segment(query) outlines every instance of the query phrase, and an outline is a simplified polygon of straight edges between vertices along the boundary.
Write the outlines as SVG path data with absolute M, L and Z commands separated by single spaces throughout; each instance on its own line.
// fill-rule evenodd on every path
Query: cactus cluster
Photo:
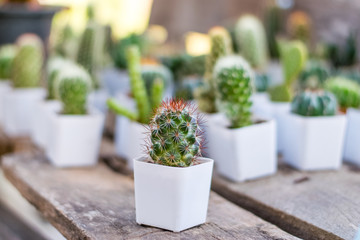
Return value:
M 40 38 L 33 34 L 24 34 L 19 37 L 16 42 L 18 49 L 17 53 L 14 59 L 13 64 L 11 78 L 12 76 L 13 87 L 18 88 L 27 88 L 38 87 L 42 79 L 42 70 L 44 62 L 44 49 L 43 44 Z
M 281 102 L 290 102 L 293 96 L 293 84 L 304 67 L 307 60 L 307 56 L 308 54 L 307 49 L 304 43 L 298 40 L 297 41 L 285 42 L 280 43 L 280 55 L 283 68 L 284 79 L 284 83 L 280 85 L 274 87 L 269 90 L 270 97 L 272 101 Z
M 149 126 L 149 139 L 147 148 L 150 156 L 155 163 L 158 164 L 175 167 L 187 167 L 193 164 L 197 157 L 201 156 L 201 149 L 203 140 L 201 136 L 202 132 L 201 122 L 198 114 L 197 114 L 192 106 L 182 100 L 170 100 L 162 103 L 151 120 Z
M 243 15 L 237 22 L 235 28 L 235 32 L 238 45 L 241 55 L 250 63 L 252 67 L 258 70 L 262 70 L 266 66 L 268 58 L 268 54 L 267 43 L 266 35 L 264 27 L 259 19 L 252 15 Z
M 11 77 L 12 67 L 13 65 L 13 61 L 16 55 L 17 50 L 15 46 L 10 44 L 6 45 L 2 45 L 4 46 L 0 47 L 0 80 L 9 80 Z
M 133 121 L 137 121 L 143 124 L 148 124 L 152 113 L 153 109 L 157 108 L 161 102 L 163 94 L 164 82 L 160 79 L 155 79 L 152 85 L 151 93 L 152 94 L 148 96 L 144 81 L 142 78 L 140 58 L 141 58 L 139 49 L 135 44 L 127 48 L 127 62 L 131 88 L 132 94 L 134 96 L 137 106 L 137 112 L 133 112 L 118 104 L 115 99 L 109 99 L 107 102 L 108 107 L 118 114 L 126 117 Z
M 67 64 L 62 67 L 54 83 L 56 96 L 63 104 L 63 114 L 70 115 L 83 115 L 87 113 L 87 99 L 88 95 L 91 90 L 92 83 L 91 78 L 89 74 L 83 67 L 74 63 L 72 64 Z
M 232 43 L 230 35 L 225 28 L 217 26 L 210 29 L 209 34 L 211 45 L 211 50 L 209 54 L 206 58 L 206 62 L 204 79 L 205 81 L 203 85 L 198 88 L 195 92 L 195 97 L 198 101 L 199 109 L 204 112 L 211 113 L 217 112 L 216 104 L 215 87 L 213 76 L 213 69 L 217 60 L 221 57 L 228 55 L 232 53 Z
M 314 89 L 321 88 L 323 87 L 325 82 L 328 78 L 330 74 L 330 68 L 323 62 L 315 60 L 312 60 L 308 61 L 305 68 L 302 72 L 299 77 L 299 84 L 301 89 L 305 89 L 310 88 Z
M 290 14 L 287 23 L 287 27 L 289 35 L 294 39 L 303 41 L 305 44 L 309 44 L 311 39 L 311 20 L 310 18 L 305 12 L 301 11 L 295 11 Z
M 254 75 L 250 66 L 241 56 L 227 56 L 219 59 L 214 69 L 214 77 L 216 85 L 216 89 L 219 102 L 219 109 L 224 112 L 228 119 L 230 120 L 232 128 L 240 128 L 251 124 L 251 111 L 250 111 L 252 103 L 250 99 L 253 91 L 252 86 Z
M 168 68 L 161 64 L 142 64 L 141 67 L 141 75 L 145 83 L 146 88 L 147 92 L 148 95 L 151 96 L 151 90 L 152 92 L 154 82 L 158 80 L 162 81 L 164 86 L 164 90 L 171 91 L 173 86 L 173 78 L 172 74 Z
M 63 70 L 64 66 L 67 64 L 74 64 L 71 62 L 61 57 L 54 57 L 49 60 L 47 64 L 47 83 L 48 95 L 48 99 L 55 99 L 56 97 L 55 92 L 55 88 L 54 84 L 61 70 Z
M 321 90 L 306 90 L 294 97 L 291 106 L 291 111 L 296 114 L 304 116 L 332 116 L 336 114 L 337 110 L 337 102 L 335 96 L 331 93 L 327 91 Z
M 345 78 L 339 77 L 335 77 L 328 80 L 325 87 L 328 91 L 332 92 L 336 97 L 341 111 L 346 112 L 346 109 L 351 107 L 354 108 L 359 108 L 360 106 L 360 85 L 357 83 L 351 80 Z

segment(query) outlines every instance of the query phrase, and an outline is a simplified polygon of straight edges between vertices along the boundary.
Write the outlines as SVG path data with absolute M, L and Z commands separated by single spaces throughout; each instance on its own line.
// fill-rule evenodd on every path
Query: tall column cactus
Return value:
M 308 54 L 307 49 L 304 43 L 298 40 L 297 41 L 285 42 L 280 42 L 280 55 L 283 68 L 284 79 L 284 83 L 280 85 L 274 87 L 269 90 L 270 97 L 272 101 L 283 102 L 290 102 L 293 96 L 292 84 L 297 80 L 298 76 L 304 67 L 306 63 Z
M 229 56 L 219 59 L 214 69 L 214 77 L 216 85 L 216 89 L 221 111 L 223 111 L 231 123 L 231 128 L 238 128 L 251 125 L 251 112 L 250 110 L 252 103 L 250 99 L 253 91 L 252 86 L 254 75 L 250 66 L 246 60 L 239 56 Z
M 137 45 L 132 45 L 126 49 L 127 64 L 130 80 L 131 90 L 136 102 L 137 107 L 137 111 L 133 112 L 118 104 L 115 99 L 108 99 L 107 103 L 108 107 L 118 114 L 126 117 L 133 121 L 137 121 L 143 124 L 148 124 L 151 116 L 152 110 L 160 104 L 162 97 L 164 85 L 164 81 L 154 81 L 151 92 L 153 94 L 149 97 L 146 90 L 144 82 L 141 75 L 140 51 Z
M 42 70 L 44 62 L 44 48 L 41 39 L 37 36 L 33 34 L 24 34 L 19 37 L 16 42 L 18 46 L 18 51 L 14 59 L 12 71 L 12 77 L 13 87 L 18 88 L 29 88 L 38 87 L 42 78 Z
M 237 41 L 240 51 L 241 55 L 250 63 L 252 67 L 258 70 L 261 70 L 265 68 L 268 60 L 268 55 L 267 42 L 266 35 L 264 27 L 261 22 L 257 17 L 247 14 L 240 17 L 236 24 L 235 29 L 235 33 Z
M 13 63 L 13 61 L 16 55 L 17 49 L 14 45 L 9 44 L 1 47 L 0 48 L 0 80 L 8 80 L 11 78 L 11 74 Z
M 204 85 L 197 89 L 195 93 L 195 96 L 198 102 L 199 108 L 202 112 L 212 113 L 217 112 L 216 104 L 215 87 L 213 76 L 213 69 L 217 60 L 221 57 L 228 55 L 232 53 L 232 45 L 231 36 L 225 28 L 217 26 L 210 29 L 209 33 L 211 44 L 211 50 L 209 54 L 206 59 L 205 71 L 204 78 L 205 82 Z

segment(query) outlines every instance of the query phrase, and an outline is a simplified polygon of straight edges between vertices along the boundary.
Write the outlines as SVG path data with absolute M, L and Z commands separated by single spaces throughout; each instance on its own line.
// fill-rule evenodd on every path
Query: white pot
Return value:
M 289 102 L 269 102 L 270 106 L 272 118 L 275 119 L 276 123 L 277 131 L 276 136 L 277 134 L 277 152 L 282 153 L 284 149 L 284 136 L 286 133 L 285 126 L 287 122 L 286 121 L 285 119 L 287 114 L 291 111 L 291 103 Z
M 109 95 L 105 89 L 99 89 L 90 93 L 88 97 L 88 101 L 90 108 L 96 108 L 101 111 L 101 112 L 106 113 L 107 109 L 106 102 L 109 97 Z
M 40 147 L 46 149 L 46 146 L 49 141 L 50 135 L 49 137 L 50 127 L 50 117 L 52 113 L 60 112 L 61 108 L 61 102 L 60 102 L 56 100 L 51 100 L 49 101 L 45 101 L 37 102 L 34 107 L 33 116 L 33 120 L 32 133 L 31 133 L 33 141 Z
M 360 139 L 360 110 L 358 109 L 351 109 L 351 108 L 347 110 L 347 128 L 346 132 L 344 148 L 344 152 L 343 156 L 345 161 L 351 162 L 355 164 L 360 165 L 360 145 L 359 147 Z
M 317 117 L 306 117 L 290 113 L 285 116 L 286 123 L 285 136 L 284 140 L 285 144 L 283 154 L 284 163 L 285 162 L 294 167 L 301 170 L 314 170 L 337 169 L 341 166 L 342 158 L 344 135 L 345 137 L 346 118 L 344 115 Z
M 100 144 L 101 140 L 104 121 L 104 114 L 97 110 L 93 109 L 86 115 L 63 115 L 56 113 L 51 114 L 50 119 L 51 128 L 50 135 L 50 141 L 47 147 L 48 155 L 50 162 L 57 167 L 75 167 L 95 165 L 97 163 Z
M 251 111 L 254 115 L 259 116 L 265 118 L 272 118 L 272 115 L 270 102 L 268 93 L 264 92 L 260 92 L 262 93 L 257 93 L 253 94 L 251 98 L 252 102 L 253 102 Z
M 219 147 L 215 144 L 218 142 L 213 140 L 216 139 L 216 134 L 215 136 L 213 135 L 217 133 L 213 130 L 219 127 L 217 123 L 217 121 L 227 122 L 226 117 L 221 113 L 215 113 L 211 114 L 207 113 L 201 113 L 201 118 L 202 118 L 204 122 L 204 127 L 203 125 L 204 130 L 205 148 L 205 149 L 202 153 L 203 156 L 208 157 L 214 159 L 212 156 L 214 155 L 214 151 Z
M 16 89 L 16 88 L 11 91 L 5 94 L 4 99 L 4 130 L 6 134 L 12 137 L 26 136 L 31 134 L 32 124 L 32 119 L 34 115 L 34 108 L 36 103 L 43 100 L 46 95 L 45 89 L 40 88 Z
M 233 181 L 239 182 L 244 180 L 253 179 L 273 174 L 277 171 L 276 138 L 276 124 L 274 120 L 270 120 L 245 127 L 237 129 L 230 129 L 226 127 L 229 125 L 219 118 L 216 123 L 217 127 L 212 129 L 211 139 L 212 154 L 209 156 L 215 160 L 216 170 L 222 175 Z
M 4 121 L 4 97 L 6 94 L 7 93 L 11 91 L 11 85 L 9 81 L 5 80 L 0 80 L 0 124 L 3 125 Z
M 206 219 L 213 166 L 213 159 L 199 158 L 200 164 L 184 168 L 174 167 L 170 167 L 146 162 L 147 156 L 134 159 L 134 175 L 135 193 L 136 223 L 152 226 L 177 232 L 205 223 Z

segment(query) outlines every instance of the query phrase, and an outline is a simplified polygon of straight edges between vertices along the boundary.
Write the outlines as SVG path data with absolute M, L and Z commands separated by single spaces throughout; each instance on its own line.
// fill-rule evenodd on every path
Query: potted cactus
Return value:
M 202 138 L 201 119 L 192 106 L 181 100 L 169 100 L 164 102 L 156 111 L 149 124 L 148 138 L 147 143 L 148 154 L 134 159 L 135 206 L 136 210 L 136 222 L 142 224 L 161 228 L 177 232 L 205 223 L 206 219 L 213 164 L 213 159 L 201 158 Z
M 42 41 L 36 35 L 30 34 L 26 34 L 21 36 L 20 36 L 16 43 L 18 47 L 18 50 L 13 62 L 11 77 L 12 85 L 14 89 L 4 96 L 4 131 L 10 136 L 22 136 L 31 134 L 33 112 L 33 108 L 35 103 L 44 99 L 46 94 L 44 89 L 39 86 L 42 79 L 42 69 L 44 61 L 44 52 Z
M 132 159 L 141 154 L 143 124 L 148 124 L 153 110 L 160 105 L 163 96 L 164 82 L 161 78 L 155 78 L 148 95 L 145 83 L 142 77 L 140 59 L 140 52 L 138 46 L 132 45 L 127 50 L 127 62 L 132 94 L 135 100 L 135 105 L 131 100 L 129 105 L 128 102 L 128 98 L 122 99 L 122 105 L 119 104 L 117 100 L 112 98 L 107 101 L 107 106 L 117 114 L 124 117 L 118 117 L 116 122 L 115 141 L 116 150 L 117 154 L 128 160 L 129 168 L 133 168 Z
M 247 62 L 241 56 L 228 56 L 220 59 L 215 66 L 214 71 L 214 76 L 219 104 L 219 109 L 224 113 L 229 122 L 224 122 L 221 118 L 215 119 L 214 123 L 219 127 L 211 129 L 211 135 L 214 139 L 209 142 L 208 148 L 212 148 L 210 157 L 216 161 L 215 163 L 219 173 L 233 181 L 242 181 L 268 175 L 275 173 L 277 167 L 276 148 L 276 126 L 274 120 L 257 119 L 251 115 L 251 97 L 253 90 L 252 82 L 254 77 L 253 71 Z
M 164 85 L 164 93 L 163 91 L 164 98 L 172 98 L 174 94 L 174 86 L 173 77 L 171 72 L 168 68 L 161 64 L 155 63 L 153 64 L 142 64 L 141 67 L 141 74 L 143 81 L 144 79 L 146 89 L 149 96 L 151 95 L 151 90 L 154 83 L 158 79 L 162 81 L 163 81 Z
M 62 103 L 62 111 L 55 113 L 53 111 L 49 118 L 50 133 L 49 143 L 46 149 L 48 158 L 53 165 L 60 167 L 69 167 L 90 166 L 97 163 L 98 155 L 101 139 L 104 121 L 104 114 L 94 108 L 87 107 L 87 98 L 92 86 L 91 78 L 87 71 L 80 66 L 73 64 L 66 64 L 61 69 L 54 83 L 54 90 L 57 97 Z
M 339 77 L 335 77 L 327 81 L 326 88 L 333 93 L 336 97 L 339 103 L 340 108 L 342 112 L 346 112 L 347 122 L 347 128 L 345 137 L 344 150 L 343 156 L 345 161 L 348 161 L 360 165 L 360 150 L 358 144 L 360 140 L 360 85 L 353 81 L 345 78 Z
M 282 152 L 284 147 L 284 128 L 285 124 L 284 117 L 290 110 L 290 102 L 292 99 L 294 94 L 293 87 L 295 81 L 297 80 L 298 76 L 304 67 L 307 60 L 307 49 L 303 42 L 297 41 L 291 41 L 289 42 L 281 42 L 280 47 L 280 57 L 283 67 L 284 82 L 280 85 L 274 86 L 268 90 L 271 100 L 270 104 L 271 104 L 270 114 L 277 122 L 277 146 L 278 152 Z
M 341 166 L 342 158 L 343 142 L 345 134 L 346 117 L 343 115 L 337 115 L 337 102 L 335 97 L 332 93 L 322 90 L 312 90 L 311 89 L 302 92 L 295 97 L 291 105 L 291 112 L 285 116 L 286 125 L 284 139 L 284 143 L 283 158 L 285 162 L 298 169 L 303 170 L 314 170 L 337 169 Z

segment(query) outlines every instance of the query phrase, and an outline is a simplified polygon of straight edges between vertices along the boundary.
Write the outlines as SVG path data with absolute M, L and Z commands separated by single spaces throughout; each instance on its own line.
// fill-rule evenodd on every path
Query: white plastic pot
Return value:
M 61 109 L 61 102 L 60 102 L 56 100 L 52 100 L 48 101 L 44 101 L 38 102 L 34 105 L 33 118 L 32 133 L 31 133 L 33 141 L 40 147 L 46 149 L 46 146 L 49 141 L 50 135 L 49 137 L 50 127 L 50 116 L 54 113 L 59 112 Z
M 94 165 L 97 163 L 104 121 L 104 114 L 97 110 L 93 109 L 90 110 L 88 115 L 63 115 L 56 113 L 51 114 L 50 119 L 50 141 L 47 147 L 47 154 L 51 163 L 58 167 L 77 167 Z
M 211 137 L 212 149 L 210 157 L 215 160 L 216 169 L 221 175 L 233 181 L 238 182 L 270 175 L 275 173 L 277 169 L 276 140 L 276 125 L 274 120 L 270 120 L 254 124 L 246 127 L 235 129 L 229 129 L 227 123 L 220 119 L 217 120 L 217 128 L 213 128 Z
M 344 152 L 343 156 L 345 161 L 351 162 L 355 164 L 360 165 L 360 144 L 359 146 L 360 140 L 360 110 L 358 109 L 348 109 L 346 114 L 347 118 L 347 128 L 346 132 L 344 148 Z
M 32 126 L 32 121 L 34 114 L 34 108 L 36 103 L 43 100 L 46 95 L 45 89 L 39 88 L 30 88 L 26 89 L 15 89 L 5 94 L 4 99 L 4 130 L 7 135 L 14 137 L 26 136 L 31 134 Z
M 0 84 L 0 124 L 3 125 L 4 119 L 4 97 L 6 94 L 7 93 L 11 91 L 11 85 L 9 81 L 0 79 Z
M 269 102 L 270 106 L 272 117 L 276 121 L 276 125 L 277 133 L 276 132 L 277 138 L 277 149 L 278 153 L 282 153 L 284 149 L 284 135 L 286 134 L 285 130 L 287 121 L 286 123 L 285 117 L 290 113 L 291 107 L 291 103 L 289 102 Z
M 213 165 L 213 159 L 199 158 L 200 164 L 183 168 L 165 166 L 146 162 L 148 157 L 144 156 L 134 160 L 135 205 L 136 207 L 136 223 L 142 224 L 178 232 L 202 224 L 206 222 L 207 212 Z
M 283 161 L 300 170 L 318 170 L 337 169 L 341 166 L 346 123 L 346 119 L 345 115 L 318 117 L 306 117 L 290 113 L 285 116 L 286 125 L 284 142 Z
M 201 118 L 203 119 L 204 123 L 203 127 L 204 129 L 204 134 L 203 136 L 205 140 L 205 149 L 202 153 L 203 156 L 211 158 L 214 154 L 214 151 L 217 151 L 217 141 L 213 140 L 216 139 L 216 134 L 214 137 L 214 129 L 218 128 L 219 127 L 217 122 L 222 120 L 225 124 L 227 122 L 226 117 L 221 113 L 215 113 L 211 114 L 205 113 L 201 113 Z

